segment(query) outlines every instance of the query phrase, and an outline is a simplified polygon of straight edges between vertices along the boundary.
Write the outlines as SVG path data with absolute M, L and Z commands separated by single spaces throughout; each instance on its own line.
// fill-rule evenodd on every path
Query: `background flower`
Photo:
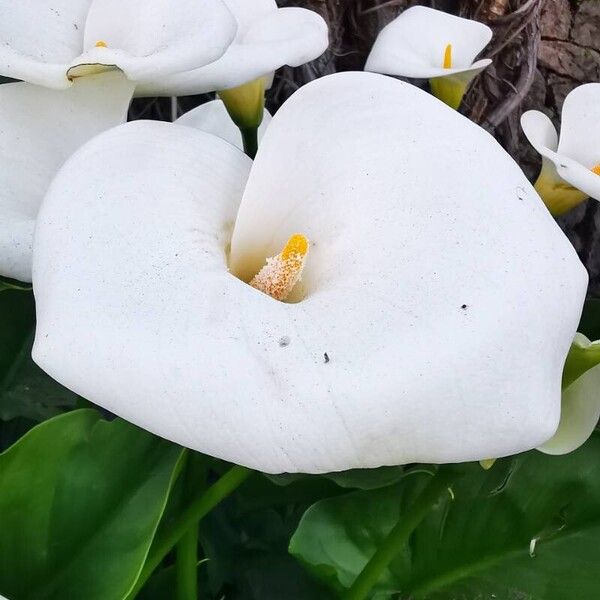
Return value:
M 139 88 L 138 95 L 186 95 L 217 91 L 236 87 L 264 76 L 271 78 L 274 71 L 283 65 L 298 66 L 316 58 L 324 52 L 328 44 L 327 25 L 320 15 L 310 10 L 293 7 L 278 9 L 275 0 L 224 0 L 238 23 L 236 38 L 221 58 L 205 66 L 172 75 L 161 80 L 155 80 Z
M 0 84 L 0 274 L 23 281 L 31 281 L 32 241 L 36 215 L 48 185 L 64 161 L 82 144 L 95 135 L 124 121 L 133 91 L 133 85 L 119 73 L 107 73 L 86 78 L 77 82 L 68 90 L 52 90 L 25 83 Z
M 0 39 L 4 40 L 0 48 L 0 74 L 44 86 L 62 88 L 69 87 L 69 79 L 113 68 L 121 69 L 129 79 L 138 82 L 155 80 L 183 70 L 195 68 L 214 61 L 224 53 L 236 33 L 236 23 L 226 5 L 220 0 L 178 0 L 175 11 L 173 2 L 166 0 L 38 0 L 0 3 Z
M 454 16 L 444 12 L 420 6 L 415 6 L 403 12 L 380 32 L 367 59 L 365 70 L 404 77 L 430 79 L 433 93 L 454 108 L 458 107 L 470 82 L 477 74 L 491 63 L 491 59 L 481 59 L 474 62 L 475 57 L 482 51 L 492 38 L 492 31 L 487 25 L 475 21 Z
M 563 105 L 560 140 L 552 121 L 543 113 L 535 110 L 528 111 L 521 116 L 521 125 L 526 137 L 532 145 L 542 156 L 542 169 L 535 186 L 551 212 L 556 215 L 566 212 L 589 197 L 600 200 L 600 83 L 591 83 L 578 87 L 568 94 Z

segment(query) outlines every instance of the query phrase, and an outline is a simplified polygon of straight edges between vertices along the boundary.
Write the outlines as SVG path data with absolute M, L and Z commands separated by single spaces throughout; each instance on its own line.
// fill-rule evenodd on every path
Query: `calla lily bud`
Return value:
M 453 108 L 457 110 L 472 79 L 492 62 L 488 59 L 474 60 L 491 40 L 492 32 L 488 25 L 418 5 L 403 12 L 380 32 L 366 62 L 365 70 L 392 75 L 414 78 L 429 79 L 432 93 L 441 100 Z
M 542 155 L 542 169 L 534 186 L 553 215 L 561 215 L 589 198 L 600 200 L 600 83 L 590 83 L 578 87 L 568 94 L 563 105 L 562 112 L 560 138 L 551 120 L 543 112 L 532 110 L 522 114 L 521 123 L 524 134 L 532 145 Z
M 243 142 L 239 128 L 233 122 L 224 104 L 221 100 L 214 100 L 205 103 L 189 111 L 177 119 L 175 123 L 195 128 L 202 131 L 218 136 L 239 148 L 243 150 Z M 261 140 L 268 127 L 272 118 L 268 110 L 264 108 L 262 121 L 258 129 L 258 140 Z
M 159 435 L 195 450 L 263 471 L 319 473 L 408 463 L 477 461 L 538 447 L 555 433 L 560 414 L 560 375 L 579 320 L 588 277 L 574 250 L 512 158 L 486 132 L 423 91 L 389 77 L 361 72 L 330 75 L 300 88 L 276 113 L 254 161 L 222 139 L 185 126 L 156 122 L 133 122 L 100 135 L 76 152 L 53 181 L 38 217 L 34 246 L 34 288 L 38 318 L 33 359 L 54 378 L 91 401 Z
M 232 120 L 240 130 L 244 144 L 244 148 L 249 157 L 254 158 L 258 145 L 258 129 L 263 120 L 264 106 L 265 77 L 263 77 L 234 88 L 220 91 L 219 95 Z

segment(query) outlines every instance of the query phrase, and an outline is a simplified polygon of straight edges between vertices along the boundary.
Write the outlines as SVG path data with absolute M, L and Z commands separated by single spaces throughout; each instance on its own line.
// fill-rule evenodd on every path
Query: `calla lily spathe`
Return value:
M 590 436 L 594 430 L 600 418 L 600 341 L 591 342 L 588 338 L 581 333 L 577 333 L 567 360 L 563 376 L 563 388 L 560 423 L 555 435 L 538 449 L 544 453 L 556 455 L 569 453 L 583 444 Z
M 133 122 L 101 135 L 80 149 L 63 167 L 47 194 L 36 227 L 33 274 L 38 317 L 33 359 L 58 381 L 99 405 L 159 435 L 208 454 L 268 472 L 324 472 L 416 462 L 454 462 L 506 455 L 538 446 L 552 436 L 559 421 L 561 370 L 578 322 L 588 277 L 576 254 L 516 164 L 488 134 L 420 89 L 390 78 L 368 73 L 344 73 L 318 79 L 297 91 L 274 116 L 253 163 L 235 147 L 214 136 L 187 127 L 157 122 Z M 277 301 L 246 283 L 299 232 L 312 244 L 302 279 L 289 302 Z
M 230 117 L 224 104 L 221 100 L 214 100 L 205 103 L 189 111 L 176 120 L 177 124 L 195 128 L 201 131 L 215 135 L 227 141 L 242 150 L 243 148 L 243 141 L 240 131 Z M 272 118 L 269 112 L 265 110 L 261 124 L 258 130 L 258 139 L 261 140 Z
M 425 7 L 415 6 L 404 11 L 380 32 L 367 59 L 365 70 L 392 75 L 412 78 L 429 79 L 434 94 L 439 98 L 454 108 L 458 107 L 467 88 L 472 79 L 493 61 L 489 59 L 474 60 L 490 41 L 492 37 L 492 30 L 484 24 Z
M 210 64 L 175 74 L 160 80 L 155 79 L 147 85 L 140 86 L 137 94 L 150 96 L 167 94 L 180 96 L 224 90 L 237 87 L 262 77 L 271 79 L 274 71 L 284 65 L 296 67 L 319 57 L 328 46 L 328 28 L 322 17 L 313 11 L 297 7 L 278 8 L 275 0 L 224 0 L 237 21 L 237 35 L 223 56 Z
M 562 108 L 560 139 L 552 122 L 544 113 L 534 110 L 528 111 L 521 116 L 521 124 L 524 134 L 532 145 L 542 156 L 542 168 L 535 187 L 553 215 L 559 215 L 569 210 L 589 197 L 600 200 L 600 83 L 590 83 L 578 87 L 568 94 Z
M 31 282 L 32 244 L 36 215 L 48 186 L 62 164 L 79 146 L 101 132 L 123 122 L 133 93 L 133 85 L 120 73 L 115 72 L 88 77 L 78 81 L 68 90 L 53 90 L 21 82 L 0 85 L 0 275 Z
M 178 0 L 176 4 L 168 0 L 34 0 L 23 1 L 0 0 L 0 74 L 46 87 L 66 88 L 74 78 L 108 69 L 120 69 L 133 82 L 148 82 L 210 63 L 222 56 L 236 35 L 236 20 L 222 0 Z M 163 88 L 166 95 L 171 95 L 168 89 Z

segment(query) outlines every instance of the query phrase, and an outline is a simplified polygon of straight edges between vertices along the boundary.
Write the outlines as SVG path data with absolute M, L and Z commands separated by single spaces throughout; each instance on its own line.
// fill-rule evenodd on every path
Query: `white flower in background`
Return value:
M 205 453 L 269 472 L 323 472 L 415 462 L 455 462 L 507 455 L 538 446 L 553 435 L 560 417 L 560 373 L 577 325 L 588 279 L 575 253 L 516 164 L 487 133 L 421 90 L 391 78 L 367 73 L 344 73 L 322 78 L 301 88 L 274 116 L 254 163 L 231 144 L 195 129 L 156 122 L 133 122 L 101 135 L 76 152 L 54 180 L 39 215 L 34 246 L 34 286 L 38 315 L 34 360 L 58 381 L 99 405 L 159 435 Z
M 521 125 L 526 137 L 532 145 L 542 156 L 542 168 L 535 187 L 553 215 L 561 215 L 590 197 L 600 201 L 600 83 L 590 83 L 578 87 L 568 94 L 563 105 L 561 122 L 560 141 L 556 130 L 550 119 L 542 112 L 533 110 L 525 112 L 521 118 Z
M 560 424 L 555 435 L 538 449 L 548 454 L 565 454 L 574 450 L 580 446 L 589 438 L 596 426 L 600 417 L 600 341 L 591 342 L 587 337 L 579 333 L 575 337 L 564 369 L 562 403 Z
M 205 103 L 191 110 L 183 115 L 175 121 L 176 124 L 192 127 L 200 130 L 220 137 L 243 150 L 243 141 L 240 131 L 230 117 L 224 104 L 221 100 L 214 100 Z M 265 110 L 264 117 L 258 130 L 258 140 L 261 140 L 272 118 L 269 112 Z
M 296 7 L 278 8 L 275 0 L 223 0 L 237 20 L 237 35 L 223 56 L 210 64 L 175 74 L 159 80 L 155 79 L 147 85 L 140 86 L 137 94 L 150 96 L 159 95 L 188 95 L 232 89 L 261 78 L 266 78 L 268 84 L 275 70 L 285 65 L 297 67 L 318 57 L 326 50 L 328 43 L 328 30 L 325 21 L 314 11 Z
M 137 95 L 187 95 L 218 91 L 230 116 L 240 130 L 245 151 L 253 158 L 258 147 L 257 132 L 263 117 L 265 87 L 270 85 L 275 70 L 285 65 L 296 67 L 317 58 L 325 51 L 328 45 L 328 28 L 323 18 L 314 11 L 296 7 L 278 8 L 275 0 L 224 0 L 236 19 L 238 26 L 236 38 L 219 60 L 200 68 L 176 74 L 160 80 L 156 79 L 137 90 Z
M 31 271 L 33 231 L 38 210 L 50 182 L 64 161 L 82 144 L 99 133 L 124 121 L 133 91 L 133 85 L 119 72 L 91 76 L 78 81 L 70 89 L 58 91 L 20 82 L 0 85 L 0 275 L 31 282 Z
M 492 29 L 481 23 L 422 6 L 415 6 L 403 12 L 380 32 L 366 62 L 365 70 L 403 77 L 429 79 L 432 91 L 437 97 L 455 109 L 459 107 L 465 92 L 473 78 L 491 63 L 491 59 L 474 60 L 490 41 L 492 37 Z
M 236 22 L 226 5 L 220 0 L 134 0 L 0 0 L 0 74 L 43 86 L 57 88 L 66 88 L 74 78 L 111 69 L 120 69 L 133 82 L 146 82 L 164 78 L 174 73 L 196 68 L 212 62 L 222 56 L 236 35 Z

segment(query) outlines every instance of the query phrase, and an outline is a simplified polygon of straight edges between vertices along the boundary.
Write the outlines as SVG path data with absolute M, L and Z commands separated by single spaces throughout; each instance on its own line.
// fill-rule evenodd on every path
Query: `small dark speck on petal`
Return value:
M 461 309 L 466 310 L 468 308 L 467 304 L 463 304 L 461 307 Z
M 324 355 L 324 363 L 326 364 L 330 362 L 330 360 L 329 356 L 327 352 L 325 352 Z
M 283 336 L 279 339 L 278 343 L 280 347 L 288 347 L 291 341 L 289 337 L 287 336 Z

